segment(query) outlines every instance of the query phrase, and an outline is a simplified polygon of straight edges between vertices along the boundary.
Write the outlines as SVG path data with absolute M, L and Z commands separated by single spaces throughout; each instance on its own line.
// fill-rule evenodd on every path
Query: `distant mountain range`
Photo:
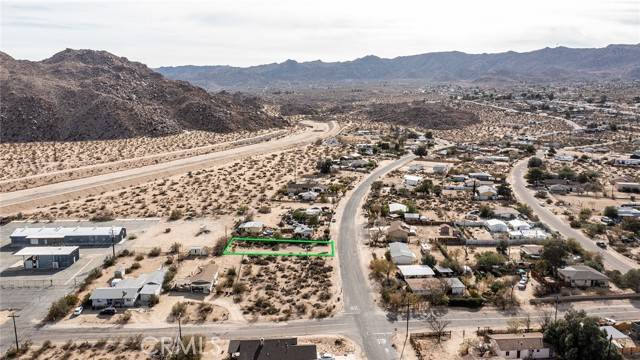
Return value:
M 219 132 L 228 132 L 238 130 L 254 130 L 283 125 L 287 122 L 283 118 L 272 116 L 263 111 L 263 105 L 257 97 L 226 93 L 211 94 L 203 89 L 182 81 L 169 80 L 140 63 L 102 51 L 66 49 L 47 59 L 36 62 L 15 59 L 0 51 L 0 142 L 113 139 L 140 136 L 157 136 L 177 133 L 186 130 L 201 130 Z
M 413 80 L 436 83 L 452 82 L 491 83 L 512 83 L 516 82 L 547 83 L 628 79 L 640 79 L 640 44 L 632 45 L 610 45 L 604 48 L 569 48 L 565 47 L 547 48 L 524 53 L 510 52 L 491 54 L 469 54 L 461 52 L 440 52 L 386 59 L 373 56 L 368 56 L 347 62 L 328 62 L 316 61 L 299 63 L 293 60 L 244 68 L 227 66 L 186 66 L 162 67 L 155 70 L 169 78 L 188 81 L 209 90 L 269 87 L 304 86 L 313 85 L 363 83 L 388 81 Z

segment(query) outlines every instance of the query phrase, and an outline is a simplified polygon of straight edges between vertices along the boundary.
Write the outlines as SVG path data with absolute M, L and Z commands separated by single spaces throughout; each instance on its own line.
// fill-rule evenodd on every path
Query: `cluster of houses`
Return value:
M 133 307 L 143 305 L 150 305 L 154 297 L 158 297 L 162 292 L 167 270 L 163 268 L 147 273 L 144 273 L 137 277 L 125 278 L 125 269 L 119 268 L 115 270 L 114 278 L 111 282 L 110 287 L 103 287 L 94 289 L 90 296 L 91 306 L 96 309 L 108 307 Z M 211 293 L 218 279 L 218 265 L 212 262 L 198 268 L 196 271 L 184 279 L 177 281 L 174 290 L 206 294 Z
M 516 219 L 505 221 L 498 219 L 489 219 L 484 222 L 486 228 L 490 233 L 495 234 L 505 233 L 509 239 L 516 240 L 522 240 L 520 239 L 529 240 L 535 242 L 544 240 L 550 237 L 550 234 L 543 229 L 535 228 L 529 223 L 520 219 Z
M 465 292 L 466 287 L 459 278 L 455 277 L 453 270 L 436 265 L 433 269 L 426 265 L 407 264 L 403 265 L 399 264 L 397 267 L 401 276 L 413 293 L 420 295 L 428 295 L 433 291 L 444 289 L 450 294 L 454 296 L 463 296 Z

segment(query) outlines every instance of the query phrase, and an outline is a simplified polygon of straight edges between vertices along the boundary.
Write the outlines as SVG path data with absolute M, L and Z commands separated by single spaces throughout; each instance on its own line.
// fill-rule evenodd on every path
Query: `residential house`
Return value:
M 111 306 L 116 307 L 134 307 L 139 296 L 139 288 L 124 288 L 116 285 L 116 287 L 102 288 L 96 288 L 91 294 L 90 299 L 93 308 L 102 308 Z
M 488 230 L 488 231 L 496 233 L 503 232 L 508 232 L 509 230 L 507 224 L 503 221 L 496 219 L 490 219 L 485 221 L 485 226 Z
M 541 245 L 530 244 L 526 245 L 522 245 L 520 248 L 520 253 L 522 258 L 537 259 L 539 259 L 543 250 L 543 246 Z
M 482 181 L 493 181 L 495 180 L 493 176 L 492 175 L 485 172 L 473 172 L 475 173 L 470 173 L 468 174 L 469 178 L 473 178 Z
M 293 232 L 296 237 L 301 238 L 312 238 L 314 234 L 314 229 L 308 226 L 303 224 L 299 224 L 299 225 L 295 227 Z
M 566 194 L 571 192 L 575 189 L 572 186 L 563 184 L 553 184 L 548 187 L 548 191 L 551 193 L 556 194 Z
M 497 190 L 492 186 L 483 185 L 476 188 L 476 198 L 479 200 L 493 200 L 497 198 Z
M 316 345 L 312 344 L 306 345 L 299 345 L 296 338 L 283 338 L 279 339 L 238 340 L 230 340 L 227 352 L 231 360 L 317 360 L 318 357 Z
M 499 206 L 495 208 L 493 212 L 496 217 L 506 220 L 514 219 L 518 217 L 519 213 L 515 208 Z
M 265 226 L 264 223 L 256 221 L 250 221 L 248 222 L 242 223 L 242 224 L 238 226 L 238 230 L 241 234 L 248 235 L 256 235 L 261 234 Z
M 617 206 L 618 217 L 621 217 L 640 218 L 640 210 L 634 208 L 628 207 L 623 207 L 619 206 L 618 208 Z
M 312 191 L 306 191 L 308 192 L 303 192 L 299 194 L 298 193 L 299 198 L 303 200 L 304 201 L 315 201 L 319 195 L 319 193 Z
M 394 264 L 401 265 L 408 265 L 414 263 L 417 259 L 416 255 L 412 252 L 406 244 L 401 242 L 393 242 L 389 244 L 390 254 L 392 260 Z
M 305 215 L 312 217 L 320 216 L 322 213 L 322 209 L 318 207 L 312 207 L 305 210 Z
M 539 332 L 533 332 L 529 333 L 503 334 L 496 334 L 490 335 L 490 342 L 496 354 L 500 357 L 506 359 L 546 359 L 551 357 L 551 350 L 550 346 L 546 345 L 543 340 L 543 333 Z
M 524 239 L 529 240 L 535 242 L 545 240 L 551 235 L 545 231 L 541 229 L 530 229 L 528 230 L 517 230 L 509 231 L 509 238 L 514 239 Z
M 139 294 L 139 301 L 145 304 L 149 304 L 154 296 L 159 296 L 162 290 L 162 286 L 165 278 L 166 270 L 162 269 L 150 273 L 145 276 L 143 285 L 140 289 Z
M 387 229 L 386 233 L 388 241 L 396 241 L 407 242 L 408 238 L 411 233 L 411 227 L 408 225 L 400 221 L 393 221 Z M 413 232 L 415 233 L 415 228 Z
M 562 280 L 571 287 L 609 287 L 609 280 L 607 276 L 588 266 L 584 265 L 572 265 L 558 270 L 558 274 L 561 280 Z
M 519 219 L 509 220 L 508 223 L 509 227 L 514 230 L 530 230 L 532 226 L 528 223 Z
M 612 326 L 603 326 L 599 328 L 607 334 L 606 338 L 610 340 L 612 345 L 617 348 L 620 353 L 624 355 L 631 355 L 640 352 L 640 348 L 636 346 L 634 342 L 631 338 Z
M 463 175 L 451 175 L 449 178 L 450 181 L 455 182 L 465 182 L 468 178 L 467 176 Z
M 423 216 L 418 213 L 405 213 L 403 214 L 404 220 L 408 223 L 412 223 L 416 224 L 419 223 L 426 222 L 429 220 L 424 216 Z
M 388 205 L 389 209 L 389 213 L 404 213 L 408 212 L 408 208 L 406 205 L 399 203 L 391 203 Z
M 428 278 L 411 278 L 405 279 L 405 281 L 412 292 L 418 295 L 428 295 L 435 291 L 440 291 L 444 293 L 445 289 L 445 284 L 439 279 L 426 277 Z
M 636 182 L 616 182 L 615 186 L 618 191 L 623 192 L 640 192 L 640 183 Z
M 286 191 L 290 196 L 294 196 L 304 192 L 312 191 L 318 193 L 323 193 L 327 191 L 327 186 L 316 181 L 310 180 L 295 182 L 291 182 L 287 183 L 286 187 Z
M 420 176 L 412 175 L 408 175 L 408 174 L 403 176 L 403 184 L 407 187 L 412 188 L 417 186 L 422 182 L 423 178 Z
M 409 166 L 407 170 L 408 173 L 416 173 L 421 172 L 424 170 L 424 166 L 421 164 L 413 164 Z
M 435 275 L 434 271 L 430 267 L 426 265 L 399 265 L 398 268 L 401 274 L 404 279 L 415 278 L 423 278 L 434 277 Z
M 190 291 L 194 293 L 202 293 L 207 294 L 211 292 L 217 281 L 219 268 L 215 263 L 211 262 L 203 266 L 198 268 L 197 272 L 188 277 L 187 281 Z
M 449 168 L 446 164 L 437 164 L 433 166 L 432 169 L 435 174 L 438 174 L 443 175 L 447 173 Z M 464 181 L 463 179 L 462 181 Z
M 21 256 L 23 265 L 25 269 L 59 269 L 68 267 L 75 263 L 79 258 L 79 246 L 63 246 L 61 247 L 45 246 L 43 247 L 26 247 L 15 253 L 14 256 Z

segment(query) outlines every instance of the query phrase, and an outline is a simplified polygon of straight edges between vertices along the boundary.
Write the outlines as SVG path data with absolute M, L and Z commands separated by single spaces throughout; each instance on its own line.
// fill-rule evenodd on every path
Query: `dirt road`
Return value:
M 158 178 L 176 175 L 218 165 L 244 157 L 254 155 L 280 151 L 311 143 L 319 139 L 335 135 L 340 131 L 337 123 L 305 122 L 310 127 L 306 131 L 279 139 L 196 156 L 152 165 L 84 178 L 51 184 L 34 188 L 0 194 L 0 216 L 5 216 L 66 200 L 73 199 L 80 196 L 88 196 L 150 181 Z

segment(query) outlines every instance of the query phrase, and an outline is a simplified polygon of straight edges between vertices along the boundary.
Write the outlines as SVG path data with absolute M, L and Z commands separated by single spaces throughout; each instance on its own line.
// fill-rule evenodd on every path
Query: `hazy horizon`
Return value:
M 456 1 L 435 4 L 412 1 L 399 3 L 392 7 L 380 2 L 342 2 L 331 0 L 318 4 L 305 4 L 289 0 L 271 4 L 254 1 L 199 1 L 154 3 L 143 1 L 130 4 L 122 1 L 79 1 L 7 0 L 2 2 L 2 27 L 1 50 L 18 59 L 41 60 L 67 48 L 105 50 L 154 67 L 185 65 L 212 65 L 249 66 L 281 62 L 290 59 L 300 62 L 319 60 L 327 62 L 354 60 L 368 55 L 390 58 L 433 52 L 456 51 L 471 53 L 527 52 L 547 47 L 598 48 L 613 44 L 640 44 L 640 2 L 633 0 L 599 1 L 559 1 L 546 0 L 530 4 L 496 0 L 488 2 Z

